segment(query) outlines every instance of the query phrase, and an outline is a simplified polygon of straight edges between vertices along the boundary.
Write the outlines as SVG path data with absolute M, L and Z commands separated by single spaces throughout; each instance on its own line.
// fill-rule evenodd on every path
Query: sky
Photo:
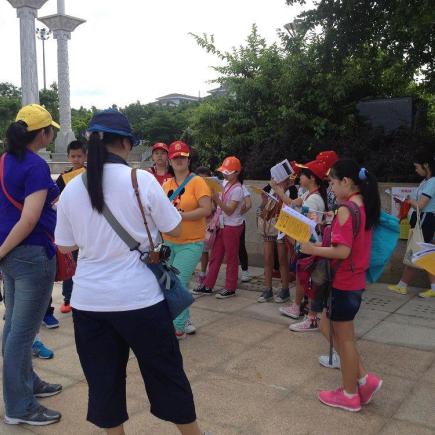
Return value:
M 69 45 L 71 100 L 72 107 L 91 107 L 104 108 L 116 104 L 121 107 L 134 102 L 148 103 L 163 95 L 174 93 L 204 96 L 217 85 L 210 82 L 217 76 L 211 66 L 218 64 L 218 60 L 197 45 L 188 32 L 214 34 L 217 47 L 221 50 L 228 50 L 243 43 L 250 32 L 253 23 L 257 24 L 260 33 L 269 43 L 277 40 L 277 29 L 290 22 L 302 11 L 301 6 L 287 6 L 285 0 L 97 0 L 66 0 L 66 14 L 85 19 L 86 23 L 81 25 L 73 32 Z M 20 87 L 19 21 L 14 10 L 7 0 L 0 0 L 0 82 L 10 82 Z M 57 80 L 56 51 L 56 40 L 50 39 L 46 43 L 47 85 Z M 56 13 L 56 0 L 48 0 L 38 12 L 38 16 L 42 17 Z M 43 87 L 42 68 L 42 42 L 37 40 L 38 71 L 39 87 Z M 44 27 L 37 20 L 36 27 Z

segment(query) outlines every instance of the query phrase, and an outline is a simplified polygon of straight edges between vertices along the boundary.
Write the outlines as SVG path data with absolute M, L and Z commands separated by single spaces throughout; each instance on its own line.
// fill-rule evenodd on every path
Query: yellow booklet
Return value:
M 421 268 L 433 275 L 435 275 L 435 245 L 427 243 L 418 243 L 423 249 L 415 253 L 412 257 L 412 262 Z
M 223 187 L 219 179 L 215 177 L 207 177 L 206 176 L 205 181 L 212 192 L 212 194 L 219 193 L 223 191 Z
M 290 207 L 284 206 L 279 215 L 275 228 L 297 241 L 303 243 L 308 242 L 315 231 L 316 222 L 308 218 Z
M 77 176 L 85 172 L 86 168 L 81 168 L 76 170 L 68 172 L 62 175 L 62 178 L 66 186 L 66 184 L 67 184 L 73 179 Z

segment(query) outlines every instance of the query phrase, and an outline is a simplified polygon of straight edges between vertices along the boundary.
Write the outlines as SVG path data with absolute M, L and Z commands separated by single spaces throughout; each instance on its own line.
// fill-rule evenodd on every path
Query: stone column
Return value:
M 66 153 L 67 146 L 71 141 L 75 140 L 75 136 L 72 130 L 71 125 L 70 89 L 69 72 L 68 39 L 69 40 L 71 36 L 70 32 L 63 30 L 57 30 L 53 32 L 54 37 L 57 41 L 58 74 L 59 106 L 59 119 L 61 128 L 57 135 L 55 143 L 56 153 Z
M 71 32 L 79 25 L 85 22 L 84 20 L 66 15 L 65 10 L 64 0 L 58 0 L 58 14 L 45 17 L 38 19 L 42 22 L 53 32 L 54 37 L 57 41 L 58 80 L 60 128 L 55 141 L 55 148 L 56 152 L 53 156 L 53 160 L 65 160 L 67 147 L 70 142 L 75 139 L 71 126 L 70 88 L 69 75 L 68 41 L 71 37 Z
M 20 20 L 20 41 L 21 63 L 22 106 L 33 103 L 39 103 L 39 95 L 36 50 L 35 27 L 35 19 L 37 16 L 37 12 L 47 0 L 8 0 L 11 5 L 17 9 L 17 15 Z

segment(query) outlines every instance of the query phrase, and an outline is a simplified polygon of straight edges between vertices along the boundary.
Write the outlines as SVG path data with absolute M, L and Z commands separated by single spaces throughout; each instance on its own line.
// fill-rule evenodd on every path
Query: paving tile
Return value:
M 412 299 L 401 307 L 397 312 L 397 314 L 401 314 L 418 318 L 428 319 L 434 321 L 435 321 L 435 299 L 423 299 L 418 297 Z
M 396 323 L 402 325 L 421 326 L 435 330 L 435 319 L 431 319 L 422 317 L 418 317 L 407 315 L 400 314 L 396 313 L 390 314 L 388 318 L 388 322 Z
M 240 428 L 248 426 L 259 412 L 266 408 L 271 408 L 285 398 L 287 393 L 281 390 L 272 388 L 266 388 L 262 385 L 237 380 L 230 377 L 216 374 L 212 374 L 206 378 L 192 382 L 192 387 L 195 399 L 197 414 L 201 419 L 219 426 L 223 422 L 227 425 Z
M 187 339 L 180 341 L 180 349 L 183 357 L 184 367 L 189 379 L 192 379 L 220 366 L 228 360 L 246 351 L 247 346 L 241 343 L 229 339 L 223 336 L 213 337 L 199 332 L 193 336 L 188 336 Z
M 430 382 L 435 382 L 435 362 L 434 362 L 429 369 L 425 372 L 423 376 L 423 380 Z
M 385 311 L 366 309 L 361 309 L 358 313 L 355 319 L 354 326 L 355 324 L 355 334 L 357 337 L 361 337 L 365 335 L 383 320 L 391 314 Z
M 312 373 L 318 368 L 318 356 L 323 344 L 319 334 L 309 334 L 301 335 L 286 332 L 277 334 L 262 345 L 258 345 L 228 361 L 222 368 L 228 376 L 265 385 L 285 391 L 294 391 L 299 388 L 312 377 Z M 323 350 L 326 351 L 326 343 Z
M 388 345 L 372 342 L 365 340 L 359 340 L 357 346 L 361 356 L 364 365 L 366 369 L 381 376 L 386 375 L 396 376 L 407 379 L 414 380 L 418 380 L 432 365 L 435 360 L 435 355 L 431 352 L 396 346 Z
M 392 313 L 399 309 L 403 305 L 412 297 L 410 296 L 405 296 L 394 293 L 387 290 L 373 289 L 369 289 L 364 292 L 362 300 L 361 309 L 366 310 L 371 310 L 384 311 Z
M 278 304 L 271 302 L 269 303 L 259 303 L 253 304 L 243 309 L 239 313 L 239 315 L 250 317 L 254 319 L 263 320 L 283 325 L 284 327 L 288 327 L 293 320 L 287 317 L 280 314 L 278 310 L 279 310 L 280 306 L 284 306 L 287 304 Z
M 404 420 L 413 423 L 425 425 L 435 431 L 435 415 L 434 411 L 435 395 L 435 383 L 422 382 L 415 386 L 412 393 L 401 406 L 395 415 L 395 419 Z
M 60 328 L 55 330 L 48 330 L 45 328 L 41 328 L 40 333 L 41 339 L 45 346 L 51 349 L 55 352 L 55 357 L 57 351 L 65 347 L 71 346 L 75 346 L 75 339 L 73 334 L 66 331 L 70 329 L 67 325 L 61 325 L 62 331 Z
M 417 349 L 431 350 L 435 350 L 435 335 L 433 329 L 421 326 L 407 325 L 408 326 L 399 327 L 396 323 L 386 320 L 375 327 L 364 336 L 364 339 L 387 344 L 392 344 L 400 346 L 406 346 Z
M 427 427 L 406 422 L 396 420 L 392 420 L 386 423 L 386 424 L 379 434 L 380 435 L 433 435 L 434 431 Z
M 84 381 L 84 376 L 76 350 L 75 345 L 71 345 L 58 350 L 55 354 L 54 358 L 47 361 L 47 360 L 34 359 L 33 362 L 36 372 L 40 367 L 48 372 L 53 372 L 59 374 L 66 374 L 69 378 L 80 381 Z
M 208 309 L 214 311 L 225 313 L 233 313 L 255 303 L 251 298 L 246 298 L 242 296 L 238 296 L 223 300 L 216 299 L 214 295 L 210 296 L 201 296 L 195 300 L 195 306 L 202 308 Z
M 283 329 L 281 325 L 276 325 L 270 322 L 262 322 L 252 319 L 235 316 L 229 316 L 228 318 L 220 320 L 219 322 L 201 328 L 202 333 L 209 335 L 214 338 L 215 337 L 223 336 L 227 339 L 246 344 L 254 344 L 266 340 L 274 334 L 281 331 Z
M 377 415 L 371 413 L 364 409 L 359 413 L 353 413 L 328 407 L 320 403 L 313 393 L 313 399 L 302 399 L 296 395 L 292 395 L 277 404 L 271 409 L 266 410 L 256 418 L 256 426 L 259 434 L 264 435 L 290 434 L 295 435 L 340 435 L 359 434 L 372 435 L 377 434 L 385 423 L 385 419 Z
M 227 314 L 212 311 L 204 309 L 202 309 L 195 304 L 191 307 L 191 319 L 197 329 L 199 329 L 207 325 L 216 323 L 222 321 L 226 318 Z

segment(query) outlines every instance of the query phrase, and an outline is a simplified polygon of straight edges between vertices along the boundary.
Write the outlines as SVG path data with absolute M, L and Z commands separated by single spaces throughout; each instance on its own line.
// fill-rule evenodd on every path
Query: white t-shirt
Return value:
M 57 210 L 57 224 L 55 232 L 55 242 L 60 246 L 79 246 L 80 252 L 76 273 L 73 279 L 74 285 L 71 301 L 71 307 L 81 310 L 101 312 L 134 310 L 154 305 L 164 299 L 162 292 L 153 273 L 140 261 L 138 252 L 130 250 L 109 225 L 103 216 L 92 208 L 88 193 L 80 177 L 76 177 L 66 187 L 61 195 Z M 149 246 L 146 231 L 131 182 L 131 168 L 121 164 L 108 163 L 104 165 L 103 190 L 105 194 L 105 202 L 117 220 L 134 239 L 141 243 L 141 251 L 149 251 Z M 174 229 L 181 220 L 181 216 L 168 199 L 155 177 L 145 171 L 139 170 L 137 174 L 141 198 L 145 211 L 149 228 L 154 241 L 158 240 L 158 231 L 165 233 Z
M 224 192 L 221 193 L 221 198 L 224 202 L 226 204 L 230 203 L 230 201 L 236 201 L 238 204 L 235 210 L 232 215 L 228 215 L 222 212 L 223 215 L 224 225 L 231 226 L 238 226 L 243 224 L 244 220 L 241 210 L 243 205 L 245 195 L 244 194 L 243 187 L 241 184 L 233 185 L 230 187 L 228 187 L 228 182 L 224 184 Z
M 310 194 L 307 190 L 301 197 L 303 202 L 302 205 L 303 207 L 307 207 L 312 211 L 324 212 L 325 210 L 325 204 L 323 199 L 321 195 L 317 192 Z

